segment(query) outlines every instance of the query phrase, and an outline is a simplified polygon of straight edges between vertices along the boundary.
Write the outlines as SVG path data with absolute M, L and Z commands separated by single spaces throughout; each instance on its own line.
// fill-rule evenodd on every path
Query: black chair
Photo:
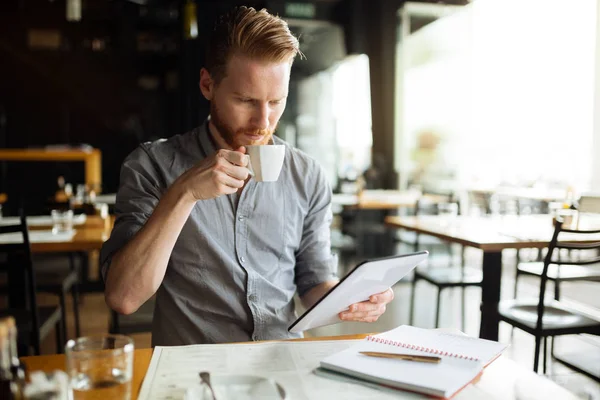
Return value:
M 571 262 L 578 259 L 574 254 L 565 254 L 557 256 L 563 258 L 560 263 L 553 263 L 548 266 L 547 279 L 553 282 L 554 286 L 554 296 L 555 300 L 560 300 L 560 286 L 561 282 L 572 282 L 583 281 L 600 282 L 600 264 L 593 266 L 581 266 Z M 537 262 L 519 262 L 516 269 L 515 282 L 514 298 L 517 298 L 518 284 L 519 278 L 523 276 L 530 276 L 541 277 L 544 269 L 544 262 Z
M 564 229 L 561 221 L 556 221 L 554 233 L 548 247 L 540 277 L 540 285 L 539 298 L 531 300 L 520 300 L 516 299 L 503 301 L 499 304 L 499 319 L 535 336 L 534 371 L 538 371 L 541 340 L 544 339 L 544 349 L 543 372 L 546 373 L 547 338 L 561 335 L 578 334 L 585 334 L 600 335 L 600 320 L 581 311 L 574 307 L 566 305 L 557 300 L 545 301 L 545 293 L 550 270 L 553 265 L 559 266 L 566 271 L 570 268 L 588 268 L 600 262 L 600 257 L 596 254 L 600 247 L 599 230 L 582 230 Z M 582 252 L 577 260 L 570 259 L 566 262 L 554 255 L 563 250 L 578 250 Z M 562 232 L 570 236 L 561 241 L 557 240 Z M 569 366 L 573 368 L 572 364 L 558 360 Z
M 59 259 L 45 257 L 41 259 L 31 260 L 37 264 L 45 264 L 35 266 L 34 270 L 37 287 L 37 292 L 50 294 L 58 297 L 63 316 L 62 321 L 62 329 L 67 337 L 66 312 L 66 296 L 71 294 L 73 301 L 73 307 L 75 327 L 75 337 L 81 336 L 80 326 L 79 305 L 79 291 L 78 289 L 79 277 L 74 260 L 73 254 L 68 254 L 69 260 L 68 266 L 64 265 L 65 261 L 63 258 Z M 6 294 L 9 290 L 7 282 L 0 282 L 0 294 Z
M 451 244 L 447 243 L 448 249 L 450 256 L 449 264 L 442 266 L 426 266 L 415 269 L 412 282 L 409 323 L 412 325 L 414 320 L 414 309 L 416 286 L 418 282 L 422 280 L 434 285 L 437 289 L 435 324 L 435 328 L 439 327 L 441 294 L 444 289 L 451 288 L 461 288 L 461 329 L 465 331 L 466 298 L 465 289 L 468 287 L 480 287 L 482 282 L 482 272 L 480 268 L 472 267 L 466 265 L 465 256 L 465 248 L 461 245 L 460 261 L 459 265 L 454 265 L 452 254 Z M 456 202 L 458 208 L 460 209 L 460 204 Z
M 600 262 L 598 265 L 582 267 L 575 264 L 571 264 L 568 260 L 576 260 L 579 252 L 569 250 L 561 252 L 557 252 L 552 256 L 555 258 L 560 258 L 562 262 L 561 264 L 554 263 L 549 266 L 548 273 L 548 280 L 553 282 L 554 286 L 554 294 L 555 300 L 560 300 L 560 286 L 561 282 L 570 282 L 585 281 L 600 282 Z M 517 298 L 518 288 L 518 280 L 523 276 L 528 276 L 541 277 L 544 267 L 544 263 L 541 259 L 541 252 L 538 260 L 530 261 L 521 261 L 521 257 L 517 257 L 517 262 L 515 280 L 514 298 Z M 560 265 L 566 265 L 570 265 L 563 269 Z M 584 206 L 583 212 L 587 211 Z
M 56 333 L 56 344 L 58 353 L 62 352 L 65 339 L 62 322 L 63 318 L 62 309 L 58 306 L 37 306 L 36 283 L 32 260 L 28 230 L 24 212 L 21 208 L 20 213 L 20 224 L 14 225 L 0 226 L 0 234 L 17 233 L 19 237 L 15 239 L 16 243 L 0 244 L 0 252 L 6 260 L 0 264 L 0 271 L 7 276 L 8 284 L 8 308 L 0 310 L 0 316 L 6 316 L 11 315 L 15 318 L 19 335 L 18 341 L 20 355 L 28 355 L 32 346 L 35 355 L 39 355 L 41 342 L 54 329 Z
M 53 265 L 46 267 L 39 266 L 35 268 L 37 287 L 38 292 L 52 294 L 58 296 L 63 316 L 63 330 L 67 336 L 66 315 L 66 296 L 71 295 L 73 304 L 74 319 L 75 325 L 75 336 L 80 338 L 81 334 L 79 308 L 79 292 L 78 288 L 79 280 L 79 275 L 75 264 L 74 255 L 70 253 L 68 254 L 69 262 L 68 269 L 63 266 L 64 260 L 58 260 L 57 265 Z

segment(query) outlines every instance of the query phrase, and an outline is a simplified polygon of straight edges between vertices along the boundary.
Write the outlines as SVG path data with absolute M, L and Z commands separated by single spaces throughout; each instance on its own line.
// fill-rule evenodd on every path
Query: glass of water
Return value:
M 70 390 L 73 400 L 111 399 L 118 400 L 131 400 L 131 383 L 133 368 L 133 353 L 134 347 L 133 340 L 125 335 L 103 335 L 84 337 L 68 341 L 65 349 L 67 364 L 67 372 L 69 376 Z
M 51 210 L 51 216 L 53 225 L 52 232 L 54 234 L 69 232 L 73 230 L 73 210 Z

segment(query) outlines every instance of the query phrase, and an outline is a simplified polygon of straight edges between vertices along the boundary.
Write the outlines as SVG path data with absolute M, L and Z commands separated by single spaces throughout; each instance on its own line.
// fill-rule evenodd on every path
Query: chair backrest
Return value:
M 19 209 L 19 223 L 11 225 L 0 225 L 0 234 L 20 233 L 22 237 L 22 242 L 10 243 L 0 243 L 0 254 L 4 255 L 7 261 L 2 264 L 2 270 L 5 271 L 8 277 L 8 302 L 9 308 L 27 310 L 31 318 L 32 330 L 32 335 L 39 335 L 39 319 L 35 287 L 36 287 L 27 223 L 24 210 L 21 206 Z
M 558 219 L 554 222 L 555 229 L 551 240 L 548 247 L 548 251 L 544 260 L 544 266 L 540 281 L 540 291 L 539 295 L 537 329 L 541 329 L 544 310 L 544 301 L 546 286 L 548 279 L 548 272 L 550 264 L 559 265 L 576 265 L 583 266 L 596 264 L 600 263 L 600 231 L 600 225 L 598 229 L 588 230 L 582 230 L 565 228 L 562 220 Z M 564 260 L 558 255 L 562 249 L 571 250 L 583 250 L 577 259 L 570 258 Z
M 430 215 L 435 215 L 439 214 L 439 207 L 440 203 L 452 203 L 459 204 L 452 194 L 424 193 L 417 201 L 415 205 L 415 216 Z

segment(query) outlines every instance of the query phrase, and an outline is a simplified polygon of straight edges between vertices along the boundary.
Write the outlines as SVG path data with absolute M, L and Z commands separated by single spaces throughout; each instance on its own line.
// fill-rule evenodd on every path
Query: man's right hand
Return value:
M 245 180 L 249 177 L 248 162 L 248 158 L 245 147 L 241 147 L 234 151 L 223 149 L 219 150 L 213 155 L 203 160 L 180 176 L 176 182 L 194 201 L 210 199 L 225 195 L 234 193 L 244 186 Z

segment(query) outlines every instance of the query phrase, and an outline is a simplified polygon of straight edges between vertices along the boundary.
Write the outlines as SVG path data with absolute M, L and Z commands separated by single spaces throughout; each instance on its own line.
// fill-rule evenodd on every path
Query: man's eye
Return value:
M 246 98 L 241 98 L 240 101 L 244 103 L 250 103 L 254 100 Z

